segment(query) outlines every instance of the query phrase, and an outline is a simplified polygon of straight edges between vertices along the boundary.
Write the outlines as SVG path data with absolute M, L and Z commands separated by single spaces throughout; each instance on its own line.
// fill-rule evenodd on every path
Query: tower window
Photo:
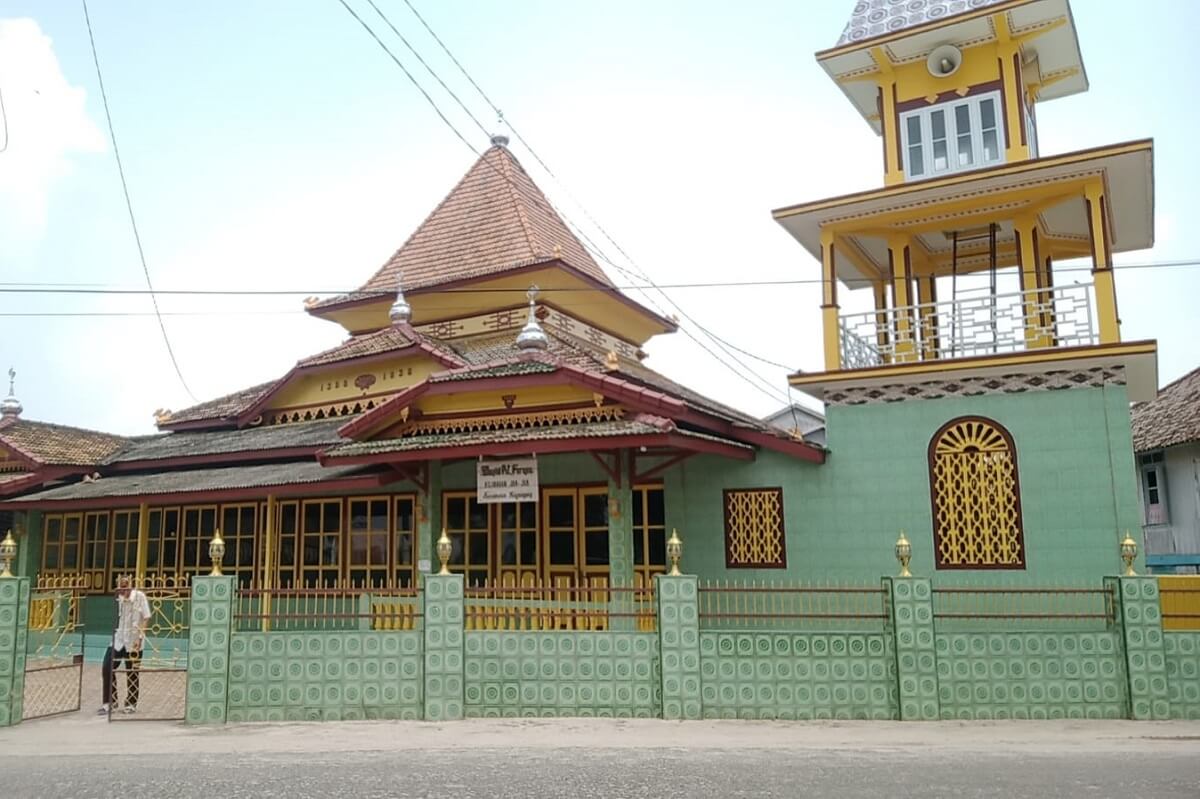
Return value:
M 999 119 L 1000 97 L 998 91 L 944 103 L 901 114 L 905 173 L 910 178 L 958 172 L 1004 162 L 1004 155 L 1001 145 Z
M 934 435 L 928 447 L 936 566 L 940 569 L 1023 569 L 1025 564 L 1016 454 L 1012 438 L 1004 428 L 994 421 L 978 417 L 964 417 L 950 421 Z

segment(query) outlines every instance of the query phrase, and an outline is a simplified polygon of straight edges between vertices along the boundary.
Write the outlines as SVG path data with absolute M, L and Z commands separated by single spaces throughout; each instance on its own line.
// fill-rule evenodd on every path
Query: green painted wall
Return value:
M 704 578 L 872 580 L 896 570 L 892 547 L 902 527 L 913 545 L 912 571 L 945 582 L 1093 583 L 1119 570 L 1118 531 L 1138 529 L 1139 521 L 1127 396 L 1123 385 L 1005 395 L 920 400 L 828 408 L 828 460 L 822 467 L 763 450 L 754 462 L 737 462 L 706 456 L 689 459 L 666 475 L 667 524 L 678 528 L 685 543 L 684 570 Z M 932 517 L 927 452 L 930 439 L 945 422 L 964 415 L 981 415 L 995 420 L 1011 431 L 1017 451 L 1027 566 L 1025 570 L 933 570 Z M 784 570 L 725 569 L 722 489 L 783 486 L 788 569 Z
M 1166 668 L 1171 717 L 1178 719 L 1200 719 L 1200 632 L 1184 632 L 1170 631 L 1163 633 Z
M 700 643 L 703 713 L 705 718 L 780 719 L 897 719 L 896 668 L 890 637 L 879 634 L 809 633 L 805 634 L 701 632 Z
M 230 644 L 228 706 L 228 721 L 420 719 L 424 716 L 422 689 L 422 631 L 404 632 L 234 633 Z
M 937 634 L 938 678 L 941 715 L 943 719 L 995 719 L 1124 718 L 1127 712 L 1126 678 L 1122 667 L 1119 634 L 1108 632 L 1082 633 L 1061 632 L 998 634 Z
M 465 641 L 466 716 L 473 717 L 557 716 L 656 717 L 661 716 L 661 698 L 658 636 L 654 633 L 591 632 L 467 631 Z

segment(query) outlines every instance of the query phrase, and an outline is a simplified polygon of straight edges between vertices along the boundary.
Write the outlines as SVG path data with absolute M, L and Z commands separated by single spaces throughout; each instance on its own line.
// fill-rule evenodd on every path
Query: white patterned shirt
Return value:
M 136 589 L 131 589 L 127 597 L 118 597 L 118 623 L 113 640 L 113 649 L 130 651 L 134 645 L 142 640 L 141 624 L 150 619 L 151 614 L 146 594 Z

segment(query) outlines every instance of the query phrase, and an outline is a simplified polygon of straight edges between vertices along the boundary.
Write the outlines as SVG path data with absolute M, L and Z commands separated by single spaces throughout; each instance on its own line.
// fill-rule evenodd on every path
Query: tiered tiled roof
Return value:
M 441 359 L 454 360 L 442 345 L 408 325 L 393 325 L 373 332 L 354 336 L 336 347 L 298 361 L 297 368 L 303 368 L 336 363 L 360 358 L 386 354 L 416 346 L 421 348 Z
M 1132 409 L 1132 427 L 1134 450 L 1141 452 L 1200 441 L 1200 367 L 1162 388 L 1154 400 L 1135 405 Z
M 544 195 L 508 150 L 499 145 L 490 147 L 394 255 L 354 294 L 332 298 L 312 306 L 317 309 L 366 296 L 385 295 L 395 291 L 402 271 L 404 290 L 415 290 L 557 260 L 606 285 L 613 285 L 596 262 L 561 219 Z
M 111 459 L 112 464 L 182 457 L 204 456 L 289 449 L 315 448 L 341 442 L 336 430 L 345 419 L 328 419 L 319 421 L 243 429 L 208 431 L 174 432 L 134 439 L 121 452 Z
M 222 419 L 233 419 L 252 405 L 271 389 L 279 381 L 270 381 L 171 413 L 168 419 L 161 423 L 160 426 L 168 426 L 185 422 Z
M 120 436 L 69 426 L 26 420 L 17 418 L 0 425 L 0 443 L 42 465 L 55 466 L 84 466 L 99 465 L 119 451 L 128 443 L 128 439 Z

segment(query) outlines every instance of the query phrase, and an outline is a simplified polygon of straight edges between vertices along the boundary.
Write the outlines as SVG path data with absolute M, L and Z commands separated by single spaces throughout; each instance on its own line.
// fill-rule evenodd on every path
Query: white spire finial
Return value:
M 10 381 L 8 396 L 0 403 L 0 418 L 17 418 L 23 410 L 21 403 L 16 399 L 14 388 L 16 374 L 15 368 L 10 367 L 8 374 Z
M 527 322 L 518 335 L 516 343 L 519 350 L 544 350 L 548 348 L 548 338 L 537 319 L 535 300 L 540 290 L 533 284 L 527 293 L 529 304 L 529 314 Z
M 396 298 L 389 311 L 389 318 L 393 324 L 401 324 L 410 322 L 412 314 L 411 307 L 404 297 L 402 282 L 402 272 L 397 272 L 397 293 Z

